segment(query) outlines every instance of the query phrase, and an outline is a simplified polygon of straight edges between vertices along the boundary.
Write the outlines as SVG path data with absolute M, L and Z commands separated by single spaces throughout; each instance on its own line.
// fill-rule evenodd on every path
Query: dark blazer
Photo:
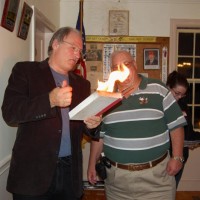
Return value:
M 2 107 L 2 111 L 3 117 L 6 123 L 11 126 L 18 126 L 16 140 L 13 149 L 7 185 L 7 190 L 12 193 L 28 195 L 39 195 L 45 193 L 49 188 L 56 166 L 61 139 L 62 127 L 61 113 L 58 107 L 50 108 L 49 93 L 56 86 L 47 60 L 40 62 L 20 62 L 15 65 L 13 69 L 6 89 Z M 82 134 L 84 130 L 84 123 L 80 121 L 70 121 L 70 125 L 72 149 L 72 168 L 73 186 L 75 194 L 80 197 L 83 189 L 82 184 L 82 151 L 81 144 Z M 71 72 L 69 74 L 69 82 L 73 89 L 72 104 L 71 102 L 70 110 L 87 97 L 90 93 L 90 82 Z

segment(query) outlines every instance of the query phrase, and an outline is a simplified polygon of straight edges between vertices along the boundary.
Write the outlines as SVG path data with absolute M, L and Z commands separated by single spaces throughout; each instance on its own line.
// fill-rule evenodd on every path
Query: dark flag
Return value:
M 85 79 L 86 77 L 86 62 L 85 64 L 86 58 L 86 45 L 85 34 L 85 30 L 83 22 L 83 0 L 80 0 L 79 5 L 79 13 L 76 25 L 76 29 L 77 29 L 82 33 L 83 47 L 83 53 L 81 58 L 78 64 L 81 65 L 83 72 L 83 74 L 82 74 Z M 81 74 L 81 69 L 77 69 L 76 72 L 80 74 Z

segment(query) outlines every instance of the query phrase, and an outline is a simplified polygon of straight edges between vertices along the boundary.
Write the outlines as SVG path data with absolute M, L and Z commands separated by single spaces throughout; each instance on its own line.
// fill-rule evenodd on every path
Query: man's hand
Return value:
M 179 172 L 183 165 L 184 164 L 179 161 L 172 158 L 171 158 L 168 163 L 167 166 L 167 171 L 168 175 L 173 176 L 174 176 Z
M 71 87 L 68 85 L 66 80 L 65 79 L 62 83 L 61 87 L 58 87 L 52 90 L 49 94 L 49 98 L 51 107 L 59 106 L 60 107 L 66 107 L 70 105 L 72 100 L 72 87 Z
M 86 125 L 88 129 L 92 129 L 95 128 L 100 125 L 100 124 L 102 120 L 102 116 L 93 116 L 86 118 L 84 121 L 84 122 Z
M 97 176 L 95 166 L 89 166 L 87 172 L 87 177 L 89 182 L 94 185 L 95 184 L 97 183 Z

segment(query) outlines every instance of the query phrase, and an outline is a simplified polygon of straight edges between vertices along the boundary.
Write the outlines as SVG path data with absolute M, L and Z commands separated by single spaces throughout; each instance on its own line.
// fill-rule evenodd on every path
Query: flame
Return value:
M 108 81 L 104 82 L 98 81 L 98 86 L 97 91 L 102 91 L 113 92 L 114 86 L 116 81 L 119 80 L 121 82 L 125 81 L 127 78 L 129 74 L 129 69 L 124 65 L 122 65 L 122 70 L 119 70 L 111 72 L 109 76 Z

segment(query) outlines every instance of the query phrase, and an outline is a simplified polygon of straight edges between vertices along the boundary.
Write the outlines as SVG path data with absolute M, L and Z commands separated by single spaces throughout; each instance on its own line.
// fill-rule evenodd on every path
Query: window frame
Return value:
M 188 19 L 189 20 L 183 19 L 171 19 L 170 22 L 170 43 L 169 62 L 169 73 L 173 71 L 173 70 L 177 70 L 178 58 L 178 34 L 181 32 L 191 32 L 191 28 L 192 30 L 192 32 L 200 32 L 200 20 L 196 19 L 192 20 Z M 200 83 L 200 79 L 196 79 L 192 78 L 187 80 L 189 81 L 188 82 L 193 85 L 192 96 L 192 103 L 188 105 L 191 107 L 192 113 L 192 122 L 194 125 L 194 115 L 195 107 L 200 107 L 200 104 L 195 104 L 194 93 L 195 95 L 195 87 L 194 87 L 196 83 Z M 196 129 L 194 130 L 200 131 L 200 129 Z

